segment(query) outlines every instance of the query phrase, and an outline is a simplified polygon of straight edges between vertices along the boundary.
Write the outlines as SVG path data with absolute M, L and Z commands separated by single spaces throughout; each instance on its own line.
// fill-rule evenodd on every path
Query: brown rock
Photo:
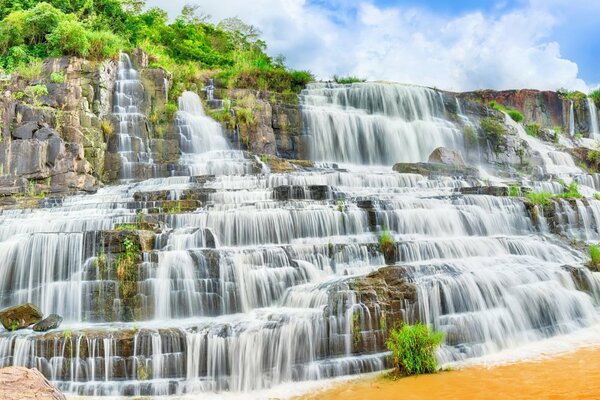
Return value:
M 52 400 L 65 400 L 65 396 L 49 383 L 47 379 L 36 369 L 29 369 L 22 367 L 7 367 L 0 369 L 0 398 L 4 400 L 40 400 L 45 399 Z
M 0 311 L 0 321 L 6 330 L 22 329 L 27 327 L 40 321 L 43 316 L 40 310 L 34 305 L 30 303 L 26 303 L 8 308 Z
M 448 165 L 459 166 L 464 166 L 465 164 L 464 160 L 460 152 L 442 147 L 438 147 L 430 155 L 427 162 L 434 163 L 439 163 Z

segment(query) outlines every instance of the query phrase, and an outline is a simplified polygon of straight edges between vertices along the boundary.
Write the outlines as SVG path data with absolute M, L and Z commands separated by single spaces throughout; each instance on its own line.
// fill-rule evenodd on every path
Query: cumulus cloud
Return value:
M 541 7 L 541 0 L 533 0 L 519 8 L 507 9 L 501 6 L 493 13 L 472 12 L 457 16 L 438 15 L 423 8 L 393 6 L 384 8 L 368 1 L 246 0 L 225 0 L 218 2 L 206 0 L 172 0 L 167 7 L 171 15 L 176 15 L 185 3 L 197 4 L 216 21 L 235 15 L 260 28 L 272 54 L 284 54 L 289 65 L 298 69 L 309 69 L 320 78 L 326 79 L 334 75 L 355 75 L 372 80 L 386 80 L 440 87 L 448 90 L 501 89 L 521 88 L 556 89 L 560 87 L 587 90 L 588 86 L 578 75 L 578 65 L 562 56 L 559 44 L 551 39 L 551 34 L 560 22 L 547 2 Z M 148 5 L 160 5 L 158 0 L 150 0 Z

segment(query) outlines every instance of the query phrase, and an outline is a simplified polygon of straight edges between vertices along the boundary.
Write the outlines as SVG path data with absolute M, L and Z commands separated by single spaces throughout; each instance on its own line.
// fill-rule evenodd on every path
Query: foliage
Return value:
M 558 194 L 555 196 L 556 198 L 571 199 L 578 199 L 583 197 L 579 191 L 578 190 L 578 185 L 576 182 L 572 182 L 566 187 L 565 188 L 566 190 L 562 193 Z
M 85 57 L 89 54 L 90 42 L 84 25 L 80 22 L 72 20 L 66 20 L 59 23 L 59 24 L 47 37 L 50 50 L 54 56 L 65 55 Z
M 528 201 L 534 205 L 547 206 L 551 204 L 551 200 L 553 196 L 552 193 L 548 192 L 542 192 L 538 193 L 532 192 L 528 192 L 525 196 Z
M 114 128 L 112 123 L 110 120 L 106 119 L 102 119 L 100 123 L 100 127 L 106 139 L 112 136 L 114 132 Z
M 600 246 L 596 245 L 590 245 L 588 249 L 589 254 L 591 259 L 591 265 L 592 265 L 596 267 L 600 266 Z
M 412 326 L 406 324 L 401 326 L 400 329 L 392 329 L 389 337 L 386 343 L 387 348 L 391 351 L 396 374 L 401 375 L 416 375 L 436 372 L 438 365 L 435 356 L 435 349 L 443 343 L 443 334 L 439 332 L 434 333 L 425 325 L 418 323 Z
M 40 84 L 38 85 L 30 86 L 25 90 L 34 97 L 39 97 L 43 96 L 48 95 L 48 90 L 46 85 Z
M 478 143 L 478 139 L 477 134 L 475 130 L 472 126 L 466 125 L 463 129 L 465 147 L 468 149 L 473 149 L 477 148 Z
M 63 73 L 57 72 L 53 72 L 52 74 L 51 72 L 50 79 L 51 83 L 57 84 L 61 84 L 65 82 L 65 77 Z
M 396 249 L 396 244 L 394 239 L 392 235 L 388 229 L 384 229 L 381 234 L 379 238 L 379 248 L 382 254 L 384 255 L 386 262 L 391 262 L 395 259 Z
M 495 101 L 491 101 L 489 104 L 490 107 L 498 111 L 507 113 L 515 122 L 519 122 L 523 120 L 524 118 L 523 114 L 521 113 L 517 110 L 503 105 Z
M 480 120 L 480 125 L 484 135 L 488 140 L 496 141 L 507 134 L 505 127 L 496 119 L 492 117 L 485 117 Z
M 167 117 L 168 120 L 171 121 L 174 119 L 175 115 L 178 111 L 178 106 L 177 104 L 173 102 L 170 102 L 165 105 L 165 110 Z
M 561 98 L 569 100 L 576 100 L 585 99 L 586 95 L 583 93 L 579 91 L 574 91 L 562 88 L 561 88 L 557 90 L 557 93 Z
M 43 62 L 38 59 L 32 59 L 29 63 L 25 64 L 21 64 L 16 68 L 15 72 L 21 77 L 27 81 L 32 81 L 40 79 L 43 73 Z
M 111 32 L 102 30 L 104 31 L 92 31 L 87 33 L 87 39 L 89 43 L 89 58 L 93 60 L 101 60 L 109 58 L 113 58 L 117 56 L 120 50 L 124 45 L 120 38 Z
M 365 82 L 366 80 L 367 79 L 362 79 L 355 76 L 350 76 L 342 77 L 334 74 L 333 79 L 334 81 L 339 84 L 348 84 Z
M 521 194 L 521 190 L 519 186 L 513 185 L 509 187 L 509 196 L 512 197 L 519 197 Z
M 265 42 L 260 38 L 260 31 L 255 27 L 245 23 L 238 18 L 228 18 L 216 24 L 210 23 L 210 16 L 200 13 L 197 6 L 186 6 L 177 18 L 170 20 L 166 12 L 159 8 L 146 8 L 144 0 L 45 0 L 18 0 L 14 1 L 0 1 L 0 67 L 9 72 L 34 60 L 54 56 L 76 56 L 99 60 L 115 57 L 119 51 L 140 47 L 148 53 L 150 67 L 162 67 L 173 74 L 172 101 L 185 89 L 200 89 L 199 83 L 209 77 L 217 78 L 223 86 L 287 93 L 295 93 L 314 78 L 309 71 L 292 71 L 287 68 L 283 56 L 272 57 L 267 54 Z
M 596 89 L 589 94 L 589 96 L 594 102 L 597 107 L 600 107 L 600 89 Z
M 542 126 L 538 123 L 527 123 L 529 124 L 525 124 L 525 129 L 527 134 L 533 137 L 539 138 L 540 131 Z

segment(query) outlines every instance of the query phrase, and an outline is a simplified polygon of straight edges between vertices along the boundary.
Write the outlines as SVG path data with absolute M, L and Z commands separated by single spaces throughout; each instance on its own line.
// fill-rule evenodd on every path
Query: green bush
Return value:
M 379 248 L 385 259 L 387 263 L 391 263 L 395 261 L 396 253 L 396 243 L 390 231 L 385 228 L 381 233 L 379 240 Z
M 488 140 L 496 141 L 507 134 L 505 127 L 496 119 L 492 117 L 485 117 L 480 120 L 480 125 L 484 135 Z
M 27 81 L 32 81 L 40 79 L 43 73 L 43 64 L 42 60 L 35 59 L 26 64 L 20 64 L 15 71 L 18 75 Z
M 539 136 L 541 129 L 541 125 L 538 123 L 532 123 L 528 124 L 525 124 L 525 129 L 527 134 L 533 137 L 539 138 Z
M 33 97 L 36 98 L 48 95 L 48 90 L 46 85 L 40 84 L 39 85 L 29 86 L 26 90 L 27 93 Z
M 519 186 L 513 185 L 509 187 L 509 196 L 512 197 L 519 197 L 521 194 L 521 189 Z
M 89 42 L 89 58 L 93 60 L 101 60 L 109 58 L 115 58 L 119 53 L 121 49 L 124 45 L 120 38 L 111 32 L 109 31 L 92 31 L 87 33 L 87 38 Z
M 339 84 L 348 84 L 365 82 L 367 80 L 353 76 L 341 77 L 337 75 L 334 75 L 333 78 L 334 81 Z
M 519 112 L 519 111 L 509 107 L 503 105 L 495 101 L 491 101 L 489 104 L 490 107 L 498 111 L 507 113 L 515 122 L 519 122 L 523 120 L 524 118 L 523 114 Z
M 88 33 L 82 23 L 71 20 L 67 20 L 62 22 L 46 37 L 55 55 L 68 55 L 84 57 L 89 54 L 90 44 L 88 36 Z
M 165 105 L 165 112 L 168 120 L 171 121 L 174 119 L 175 115 L 178 111 L 178 106 L 176 103 L 170 102 Z
M 65 78 L 64 73 L 58 72 L 53 72 L 52 74 L 51 72 L 50 79 L 51 83 L 57 84 L 61 84 L 65 82 Z
M 530 192 L 525 195 L 526 199 L 530 202 L 535 205 L 547 206 L 551 204 L 551 200 L 553 196 L 552 193 L 548 192 L 542 192 L 538 193 L 532 192 Z
M 560 198 L 567 199 L 578 199 L 583 197 L 578 190 L 578 184 L 575 182 L 573 182 L 567 186 L 569 187 L 564 188 L 567 189 L 562 193 L 558 194 L 554 197 Z
M 596 245 L 590 245 L 588 249 L 589 254 L 591 259 L 591 264 L 596 267 L 600 267 L 600 246 Z
M 600 89 L 597 89 L 595 90 L 589 94 L 589 97 L 592 98 L 592 99 L 597 107 L 600 107 Z
M 405 324 L 399 329 L 392 329 L 386 343 L 387 348 L 391 351 L 396 374 L 405 376 L 432 373 L 436 372 L 438 367 L 437 361 L 435 357 L 435 349 L 443 343 L 443 334 L 439 332 L 434 333 L 425 325 L 418 323 L 412 326 Z

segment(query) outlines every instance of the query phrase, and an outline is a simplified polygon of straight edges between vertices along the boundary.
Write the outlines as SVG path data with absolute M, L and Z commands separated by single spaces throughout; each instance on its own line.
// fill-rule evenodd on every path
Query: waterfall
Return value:
M 421 320 L 446 335 L 437 357 L 442 362 L 455 362 L 531 345 L 543 345 L 546 338 L 579 332 L 599 322 L 600 274 L 585 268 L 586 257 L 570 240 L 600 240 L 600 202 L 591 196 L 534 208 L 520 197 L 473 194 L 486 185 L 478 180 L 395 173 L 387 166 L 367 165 L 426 159 L 431 149 L 441 145 L 460 148 L 463 138 L 455 124 L 444 118 L 454 107 L 445 108 L 440 93 L 430 89 L 388 84 L 316 84 L 302 94 L 302 110 L 312 145 L 312 152 L 323 160 L 349 162 L 342 168 L 323 166 L 286 173 L 264 173 L 255 159 L 230 148 L 225 131 L 205 113 L 201 99 L 191 91 L 182 94 L 174 124 L 183 152 L 179 166 L 186 175 L 105 186 L 93 194 L 65 197 L 49 208 L 0 210 L 0 309 L 27 301 L 37 304 L 45 314 L 58 313 L 66 319 L 59 329 L 46 333 L 0 330 L 0 366 L 19 365 L 37 368 L 63 391 L 80 396 L 201 396 L 229 390 L 241 397 L 265 396 L 263 390 L 282 384 L 379 371 L 390 367 L 385 341 L 388 321 L 395 317 L 410 323 Z M 522 126 L 507 118 L 519 138 L 542 157 L 544 172 L 600 187 L 599 176 L 583 175 L 567 154 L 526 134 Z M 144 244 L 131 282 L 124 282 L 118 272 L 124 234 L 138 235 Z M 138 110 L 126 86 L 140 87 L 126 57 L 122 57 L 117 114 L 123 121 Z M 380 251 L 379 238 L 385 226 L 396 241 L 396 259 L 389 262 Z M 561 183 L 529 178 L 522 183 L 536 191 L 563 191 Z M 131 118 L 123 135 L 136 144 L 133 126 L 144 120 Z M 381 292 L 376 283 L 385 277 L 394 279 Z M 131 157 L 132 175 L 138 164 L 149 164 Z M 407 288 L 397 287 L 401 277 Z
M 575 134 L 575 121 L 574 106 L 574 102 L 572 99 L 570 102 L 569 121 L 569 132 L 571 136 L 574 136 Z
M 134 69 L 129 56 L 125 53 L 121 53 L 118 69 L 118 76 L 116 82 L 113 110 L 113 114 L 117 121 L 117 129 L 115 133 L 117 137 L 117 149 L 121 159 L 120 178 L 126 180 L 148 177 L 148 170 L 152 168 L 153 162 L 148 147 L 148 139 L 146 130 L 145 117 L 141 112 L 139 108 L 143 100 L 144 89 L 139 77 L 139 73 Z
M 590 126 L 591 128 L 590 137 L 594 139 L 600 139 L 600 130 L 598 120 L 598 113 L 594 102 L 592 98 L 588 97 L 586 100 L 588 105 L 588 110 L 590 114 Z
M 186 91 L 179 98 L 179 110 L 176 115 L 175 124 L 178 130 L 180 138 L 180 146 L 182 153 L 180 159 L 180 163 L 187 166 L 189 175 L 231 175 L 249 173 L 253 168 L 253 162 L 241 151 L 231 150 L 229 144 L 219 123 L 206 115 L 202 102 L 196 93 Z
M 301 102 L 304 121 L 304 128 L 308 136 L 311 158 L 316 160 L 360 164 L 391 165 L 397 162 L 407 162 L 426 161 L 433 150 L 441 146 L 457 149 L 463 149 L 463 133 L 451 122 L 444 118 L 444 106 L 441 96 L 435 90 L 416 86 L 380 83 L 364 83 L 348 85 L 318 83 L 309 85 L 301 94 Z

